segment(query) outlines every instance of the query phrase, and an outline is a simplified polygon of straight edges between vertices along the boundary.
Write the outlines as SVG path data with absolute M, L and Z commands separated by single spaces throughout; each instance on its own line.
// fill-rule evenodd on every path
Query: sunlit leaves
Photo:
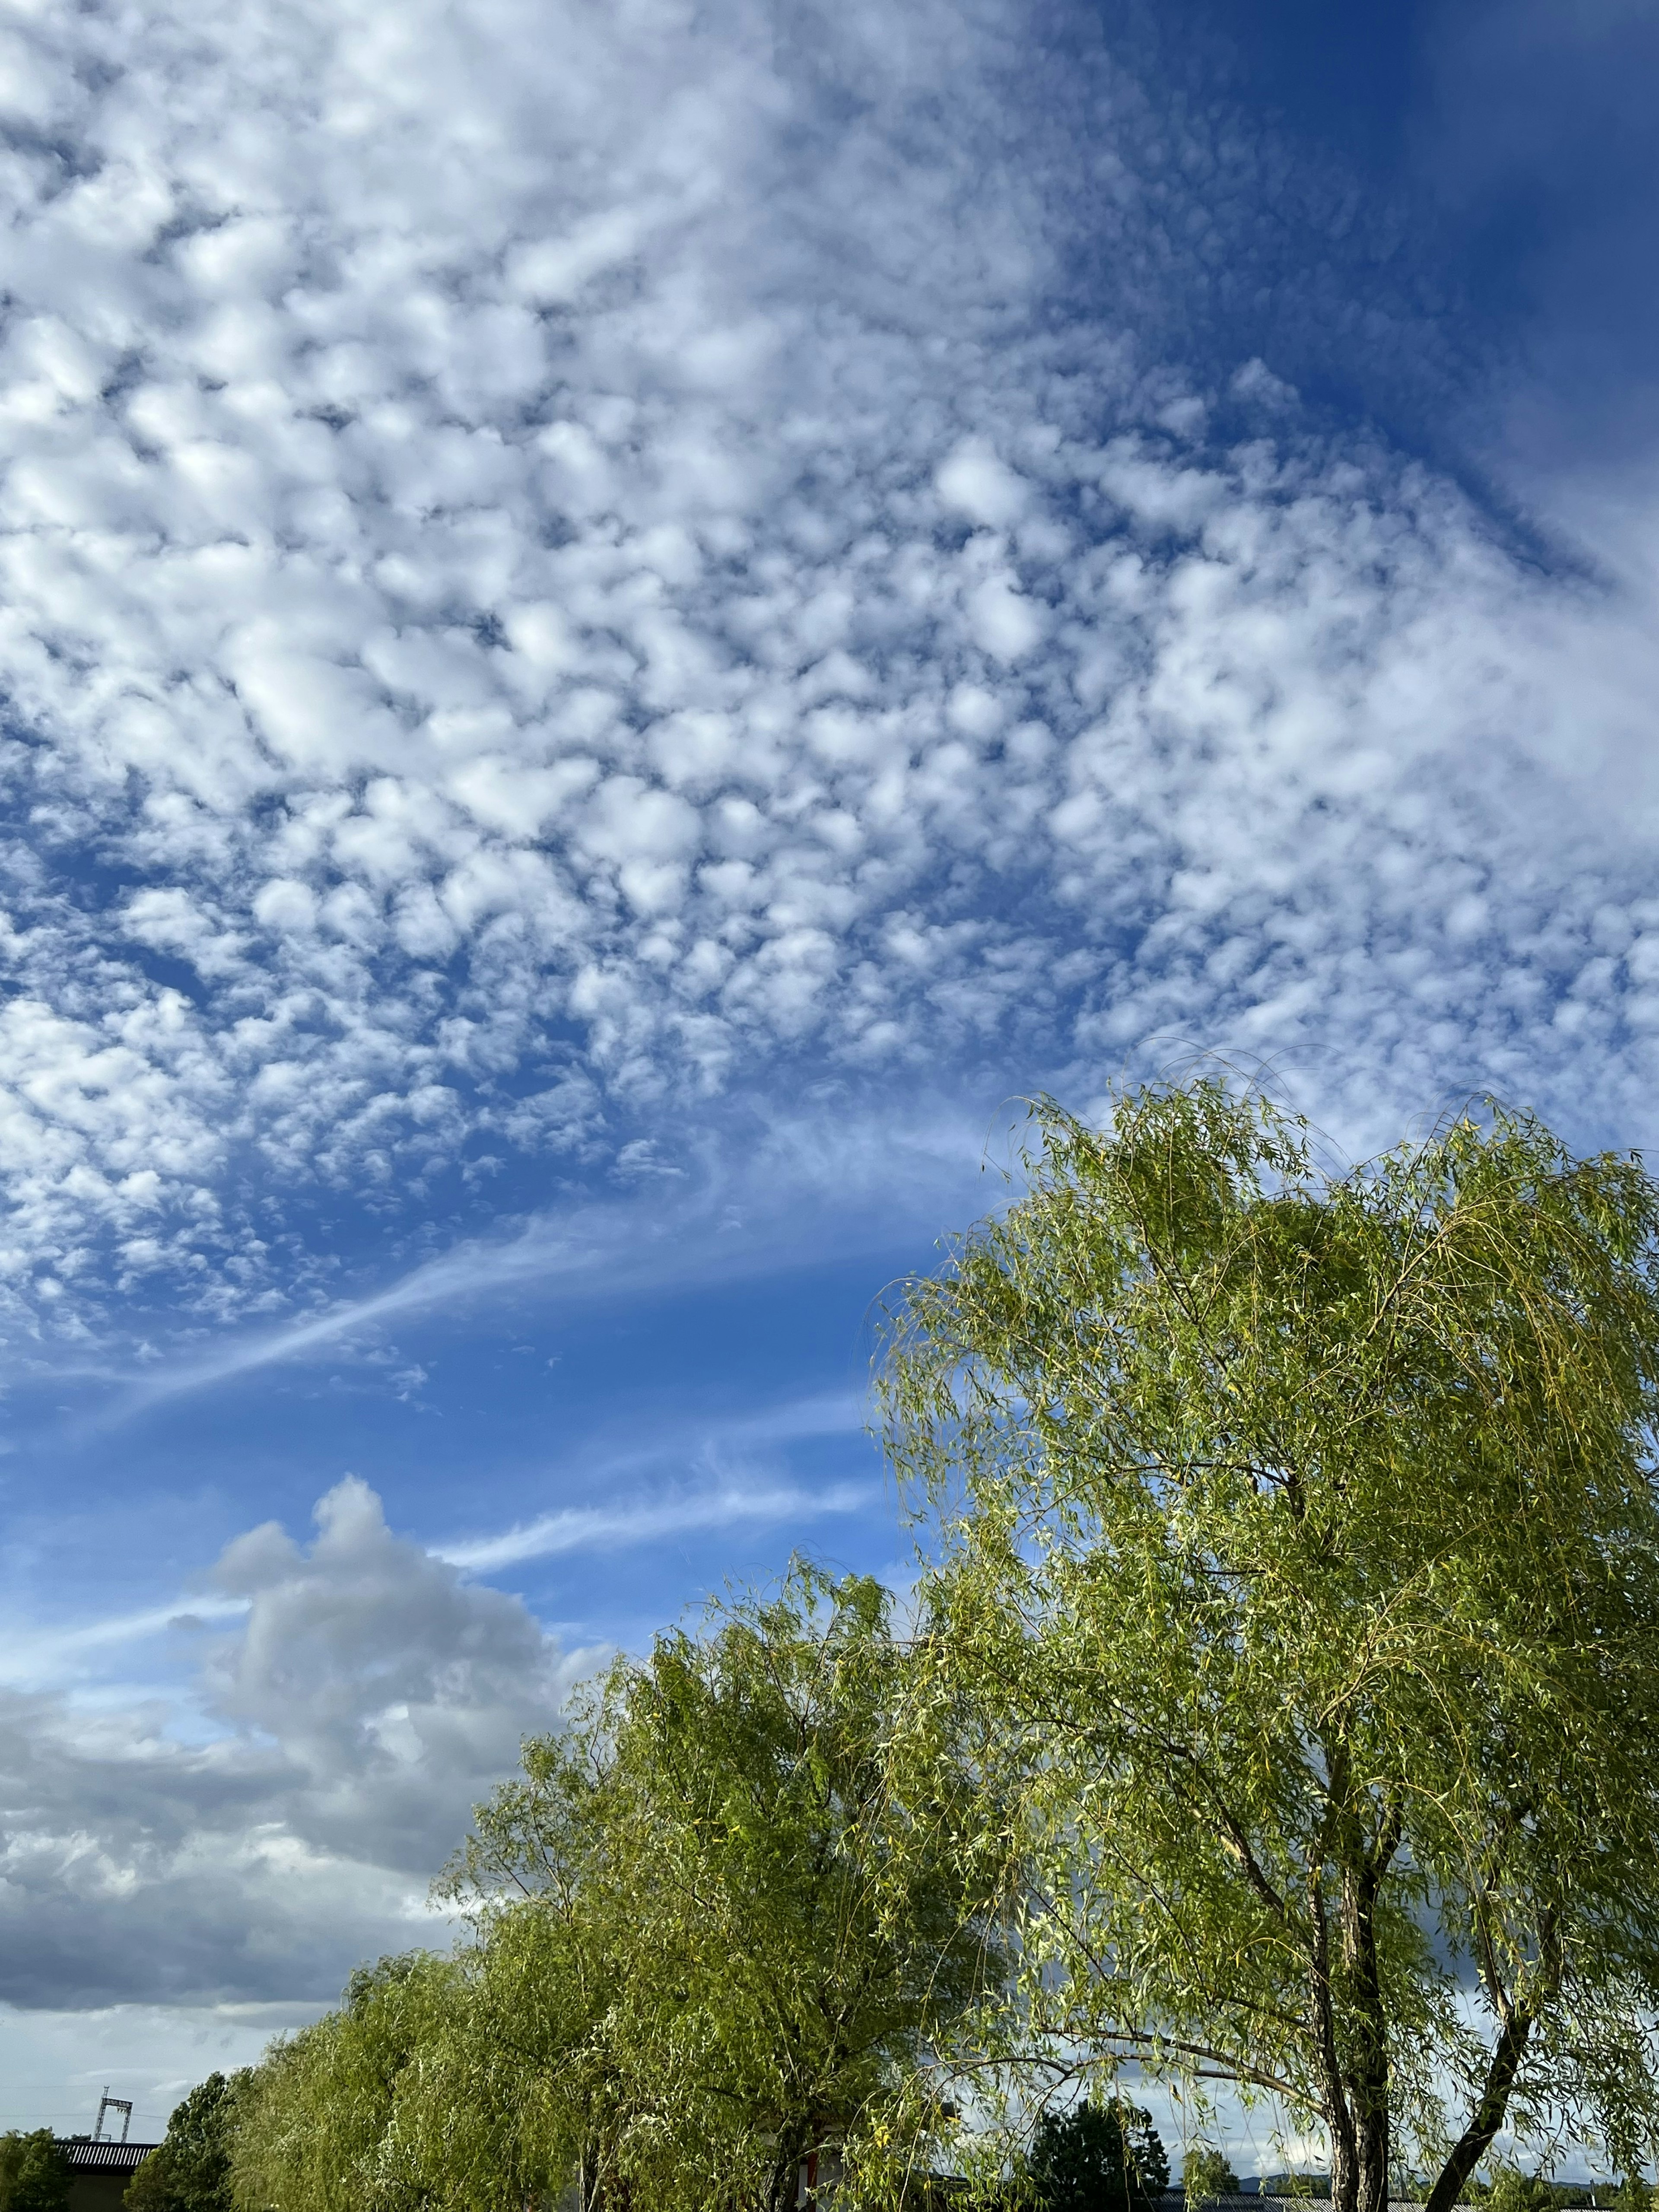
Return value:
M 888 1740 L 909 1662 L 878 1585 L 856 1577 L 837 1583 L 801 1568 L 775 1597 L 719 1609 L 703 1634 L 665 1633 L 644 1662 L 618 1661 L 562 1735 L 526 1743 L 521 1775 L 484 1805 L 446 1887 L 471 1916 L 476 1940 L 451 1960 L 388 1960 L 355 1982 L 342 2011 L 278 2050 L 263 2069 L 239 2154 L 240 2197 L 250 2212 L 313 2212 L 422 2204 L 497 2212 L 575 2187 L 582 2207 L 671 2212 L 793 2205 L 801 2160 L 832 2151 L 890 2179 L 911 2167 L 944 2121 L 927 2083 L 931 2039 L 983 1986 L 992 1971 L 939 1822 L 893 1798 Z
M 1424 2153 L 1478 2157 L 1495 2127 L 1572 2111 L 1626 2156 L 1654 2124 L 1645 2022 L 1659 1973 L 1649 1735 L 1659 1711 L 1659 1537 L 1650 1454 L 1659 1363 L 1656 1188 L 1630 1158 L 1575 1159 L 1535 1123 L 1491 1113 L 1341 1176 L 1321 1171 L 1311 1132 L 1266 1103 L 1212 1083 L 1125 1095 L 1103 1133 L 1041 1105 L 1024 1197 L 953 1246 L 945 1266 L 896 1302 L 880 1384 L 894 1463 L 935 1517 L 940 1558 L 926 1587 L 932 1710 L 975 1715 L 984 1788 L 1006 1836 L 1001 1904 L 1021 1958 L 1020 2003 L 1001 2025 L 1010 2063 L 1219 2075 L 1328 2128 L 1339 2190 L 1386 2194 L 1390 2118 Z

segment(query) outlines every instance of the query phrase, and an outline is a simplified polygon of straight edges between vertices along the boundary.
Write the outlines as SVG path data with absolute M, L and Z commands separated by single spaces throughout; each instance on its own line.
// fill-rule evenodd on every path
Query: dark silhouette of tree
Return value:
M 1148 2212 L 1152 2201 L 1168 2186 L 1168 2165 L 1164 2148 L 1146 2112 L 1127 2104 L 1103 2105 L 1086 2100 L 1063 2112 L 1047 2112 L 1037 2123 L 1027 2160 L 1027 2173 L 1042 2212 Z

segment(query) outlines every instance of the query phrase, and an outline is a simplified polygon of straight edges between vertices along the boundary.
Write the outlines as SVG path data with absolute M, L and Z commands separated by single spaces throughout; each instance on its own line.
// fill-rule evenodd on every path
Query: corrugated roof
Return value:
M 157 2144 L 147 2142 L 95 2141 L 70 2141 L 66 2146 L 71 2171 L 106 2170 L 132 2172 Z

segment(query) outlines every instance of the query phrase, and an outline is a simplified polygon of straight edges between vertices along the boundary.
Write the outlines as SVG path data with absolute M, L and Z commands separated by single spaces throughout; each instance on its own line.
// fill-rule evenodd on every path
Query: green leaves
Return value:
M 773 1597 L 738 1601 L 614 1668 L 486 1807 L 443 1886 L 473 1930 L 454 1958 L 388 1960 L 355 1978 L 342 2010 L 276 2049 L 237 2100 L 236 2197 L 243 2212 L 505 2212 L 575 2185 L 582 2210 L 781 2212 L 808 2153 L 841 2160 L 860 2202 L 895 2201 L 933 2163 L 1004 2187 L 1032 2114 L 1137 2066 L 1200 2100 L 1218 2078 L 1328 2137 L 1334 2212 L 1383 2212 L 1399 2142 L 1436 2168 L 1430 2212 L 1448 2212 L 1502 2127 L 1595 2130 L 1627 2172 L 1659 2138 L 1651 2024 L 1659 1995 L 1658 1787 L 1647 1748 L 1659 1721 L 1659 1528 L 1652 1450 L 1659 1397 L 1659 1196 L 1636 1161 L 1574 1158 L 1536 1124 L 1493 1113 L 1338 1176 L 1322 1171 L 1310 1132 L 1266 1104 L 1208 1084 L 1124 1095 L 1104 1133 L 1040 1106 L 1024 1194 L 896 1302 L 878 1382 L 890 1454 L 937 1540 L 907 1638 L 877 1584 L 797 1570 Z
M 925 1597 L 922 1710 L 972 1714 L 982 1790 L 1008 1840 L 997 1905 L 1019 1961 L 1018 2002 L 1000 2030 L 1010 2074 L 1079 2062 L 1224 2075 L 1328 2130 L 1339 2209 L 1385 2201 L 1390 2124 L 1444 2158 L 1449 2203 L 1498 2124 L 1576 2103 L 1616 2149 L 1650 2137 L 1656 2119 L 1646 2025 L 1659 1972 L 1652 1858 L 1656 1788 L 1644 1747 L 1659 1697 L 1659 1547 L 1651 1453 L 1659 1358 L 1656 1190 L 1632 1160 L 1575 1160 L 1541 1127 L 1497 1114 L 1334 1178 L 1317 1170 L 1310 1133 L 1266 1104 L 1207 1084 L 1125 1095 L 1104 1133 L 1041 1105 L 1025 1197 L 957 1243 L 939 1274 L 904 1286 L 878 1378 L 890 1454 L 939 1540 Z M 1476 2033 L 1462 1994 L 1474 1985 L 1490 2024 Z
M 1148 2212 L 1168 2184 L 1168 2166 L 1162 2144 L 1146 2111 L 1121 2101 L 1104 2106 L 1086 2100 L 1061 2112 L 1045 2111 L 1036 2124 L 1023 2175 L 1038 2212 Z
M 9 2130 L 0 2135 L 0 2212 L 65 2212 L 69 2199 L 70 2178 L 67 2151 L 49 2129 L 26 2131 Z
M 1238 2177 L 1224 2154 L 1211 2147 L 1195 2146 L 1184 2154 L 1182 2171 L 1182 2187 L 1192 2212 L 1208 2200 L 1239 2191 Z
M 230 2146 L 235 2121 L 236 2085 L 217 2071 L 193 2089 L 171 2115 L 164 2141 L 138 2166 L 123 2199 L 131 2212 L 232 2212 Z
M 475 1940 L 453 1960 L 392 1960 L 355 1978 L 343 2010 L 279 2048 L 261 2070 L 238 2149 L 239 2200 L 248 2212 L 314 2212 L 425 2204 L 494 2212 L 577 2187 L 581 2203 L 667 2211 L 793 2205 L 800 2160 L 823 2149 L 891 2176 L 912 2164 L 944 2118 L 927 2085 L 929 2042 L 984 1986 L 988 1963 L 931 1804 L 918 1809 L 894 1797 L 888 1741 L 908 1663 L 878 1585 L 799 1568 L 774 1598 L 716 1609 L 702 1634 L 665 1633 L 644 1662 L 618 1661 L 560 1736 L 526 1744 L 522 1775 L 478 1810 L 475 1831 L 441 1887 L 471 1917 Z
M 837 1583 L 799 1568 L 775 1601 L 742 1603 L 715 1614 L 705 1636 L 664 1635 L 644 1665 L 619 1664 L 572 1753 L 600 1774 L 602 1840 L 587 1873 L 582 1913 L 613 1930 L 603 2039 L 612 2075 L 604 2130 L 608 2168 L 662 2204 L 792 2203 L 799 2160 L 823 2142 L 856 2148 L 876 2132 L 891 2149 L 892 2122 L 931 2030 L 977 1985 L 981 1961 L 945 1866 L 926 1829 L 907 1840 L 890 1792 L 885 1741 L 906 1667 L 881 1589 L 860 1577 Z
M 430 2201 L 431 2190 L 413 2117 L 422 2110 L 422 2087 L 453 2074 L 456 2040 L 465 2040 L 468 2019 L 467 1965 L 416 1953 L 357 1970 L 341 2010 L 276 2045 L 238 2089 L 232 2156 L 234 2201 L 251 2212 L 362 2212 L 365 2206 L 399 2212 Z M 471 2157 L 475 2106 L 456 2102 L 451 2171 L 473 2177 L 477 2162 Z M 506 2207 L 511 2172 L 492 2177 L 486 2194 L 452 2200 Z

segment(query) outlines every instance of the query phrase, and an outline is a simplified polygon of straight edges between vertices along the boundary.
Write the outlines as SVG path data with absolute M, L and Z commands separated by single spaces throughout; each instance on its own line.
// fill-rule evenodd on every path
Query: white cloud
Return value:
M 1022 520 L 1030 505 L 1030 488 L 1024 478 L 1005 465 L 981 440 L 965 440 L 935 471 L 935 484 L 946 505 L 989 529 L 1006 529 Z
M 339 12 L 306 0 L 263 0 L 212 21 L 179 8 L 15 16 L 9 95 L 57 136 L 13 147 L 0 389 L 10 463 L 0 485 L 0 649 L 15 732 L 3 763 L 32 838 L 9 855 L 0 1092 L 18 1327 L 96 1323 L 98 1297 L 143 1273 L 218 1314 L 292 1291 L 295 1267 L 241 1213 L 246 1169 L 387 1190 L 475 1152 L 581 1152 L 605 1121 L 757 1080 L 784 1055 L 866 1070 L 934 1069 L 969 1054 L 1080 1084 L 1169 1031 L 1289 1054 L 1340 1111 L 1482 1079 L 1552 1104 L 1574 1097 L 1587 1039 L 1609 1060 L 1607 1111 L 1642 1116 L 1651 1086 L 1646 997 L 1601 939 L 1648 923 L 1629 834 L 1654 803 L 1644 784 L 1611 820 L 1595 778 L 1633 775 L 1652 678 L 1651 641 L 1619 599 L 1516 565 L 1451 486 L 1374 447 L 1317 441 L 1259 362 L 1188 373 L 1140 357 L 1125 331 L 1155 327 L 1180 185 L 1175 125 L 1115 65 L 1110 177 L 1078 197 L 1070 96 L 1011 109 L 996 72 L 1024 45 L 1021 9 L 798 11 L 785 38 L 768 8 L 484 0 Z M 1072 207 L 1112 228 L 1111 321 L 1042 335 Z M 555 1037 L 563 1072 L 522 1079 Z
M 0 2005 L 313 2002 L 331 1995 L 362 1952 L 433 1939 L 425 1887 L 465 1832 L 471 1807 L 516 1765 L 522 1737 L 557 1726 L 571 1682 L 602 1655 L 562 1652 L 518 1599 L 471 1578 L 526 1560 L 650 1544 L 692 1533 L 802 1524 L 868 1510 L 871 1485 L 845 1482 L 814 1491 L 744 1463 L 781 1441 L 855 1433 L 865 1415 L 857 1400 L 836 1395 L 784 1404 L 727 1425 L 702 1444 L 696 1486 L 616 1498 L 617 1486 L 684 1455 L 684 1439 L 659 1440 L 601 1472 L 614 1503 L 558 1510 L 505 1531 L 429 1548 L 389 1530 L 375 1492 L 347 1477 L 319 1500 L 308 1546 L 268 1522 L 227 1544 L 194 1597 L 64 1631 L 7 1638 L 6 1676 L 64 1680 L 164 1632 L 202 1652 L 192 1691 L 144 1696 L 88 1678 L 76 1692 L 0 1689 Z
M 1042 641 L 1046 625 L 1039 611 L 1020 590 L 1014 573 L 1000 566 L 992 569 L 967 595 L 969 634 L 983 653 L 994 663 L 1011 664 L 1025 659 Z
M 465 1831 L 471 1805 L 514 1765 L 521 1736 L 556 1724 L 569 1682 L 592 1655 L 562 1655 L 517 1599 L 465 1579 L 454 1566 L 387 1529 L 374 1493 L 347 1479 L 319 1502 L 316 1540 L 307 1548 L 270 1523 L 229 1544 L 210 1575 L 208 1613 L 246 1607 L 240 1627 L 212 1642 L 196 1704 L 70 1705 L 51 1697 L 0 1692 L 0 1764 L 6 1807 L 0 1846 L 0 1924 L 6 1936 L 0 1998 L 30 2005 L 319 1998 L 331 1994 L 362 1950 L 422 1940 L 426 1885 Z M 150 1626 L 143 1617 L 112 1626 L 133 1635 Z
M 164 1347 L 116 1416 L 276 1362 L 349 1357 L 402 1317 L 527 1285 L 582 1298 L 757 1270 L 812 1235 L 819 1258 L 977 1211 L 985 1101 L 1050 1082 L 1085 1103 L 1103 1075 L 1228 1042 L 1261 1058 L 1360 1143 L 1465 1083 L 1488 1084 L 1608 1138 L 1650 1135 L 1659 1039 L 1659 901 L 1650 896 L 1652 477 L 1637 472 L 1576 513 L 1617 538 L 1613 583 L 1522 562 L 1455 486 L 1368 438 L 1316 434 L 1294 389 L 1256 359 L 1163 357 L 1206 298 L 1256 283 L 1244 173 L 1261 150 L 1099 54 L 1067 57 L 1024 6 L 651 0 L 252 0 L 231 9 L 89 3 L 0 23 L 1 171 L 14 216 L 0 242 L 0 773 L 8 802 L 0 856 L 0 1328 L 18 1364 L 56 1332 L 90 1381 L 109 1381 L 126 1297 Z M 81 1685 L 0 1697 L 3 1992 L 30 2004 L 327 1996 L 362 1951 L 422 1934 L 424 1881 L 518 1738 L 556 1713 L 573 1663 L 519 1603 L 468 1578 L 510 1562 L 854 1510 L 861 1491 L 803 1489 L 749 1454 L 859 1421 L 840 1400 L 714 1439 L 688 1483 L 660 1489 L 663 1451 L 618 1459 L 606 1498 L 423 1547 L 393 1534 L 361 1485 L 332 1492 L 309 1544 L 268 1526 L 232 1545 L 197 1608 L 213 1660 L 189 1699 L 87 1689 L 112 1654 L 169 1633 L 170 1606 L 11 1642 L 12 1679 Z M 430 1195 L 443 1170 L 549 1158 L 612 1195 L 458 1218 Z M 411 1231 L 366 1293 L 343 1291 L 345 1193 Z M 295 1200 L 320 1182 L 343 1229 L 312 1226 Z
M 812 1492 L 787 1482 L 757 1486 L 751 1482 L 664 1498 L 608 1506 L 563 1509 L 495 1536 L 447 1546 L 441 1555 L 463 1567 L 486 1572 L 530 1559 L 559 1556 L 570 1552 L 609 1549 L 671 1535 L 757 1525 L 799 1527 L 821 1518 L 866 1510 L 872 1501 L 872 1486 L 846 1483 Z
M 461 1581 L 447 1564 L 386 1529 L 379 1498 L 360 1480 L 345 1478 L 319 1503 L 315 1542 L 301 1550 L 276 1522 L 252 1530 L 228 1547 L 209 1578 L 218 1595 L 248 1601 L 247 1619 L 236 1636 L 222 1645 L 209 1669 L 208 1711 L 237 1729 L 277 1744 L 307 1778 L 304 1838 L 362 1850 L 371 1832 L 379 1857 L 418 1867 L 429 1863 L 435 1820 L 454 1826 L 458 1787 L 466 1803 L 483 1779 L 510 1767 L 526 1730 L 550 1723 L 561 1705 L 567 1670 L 519 1599 Z

